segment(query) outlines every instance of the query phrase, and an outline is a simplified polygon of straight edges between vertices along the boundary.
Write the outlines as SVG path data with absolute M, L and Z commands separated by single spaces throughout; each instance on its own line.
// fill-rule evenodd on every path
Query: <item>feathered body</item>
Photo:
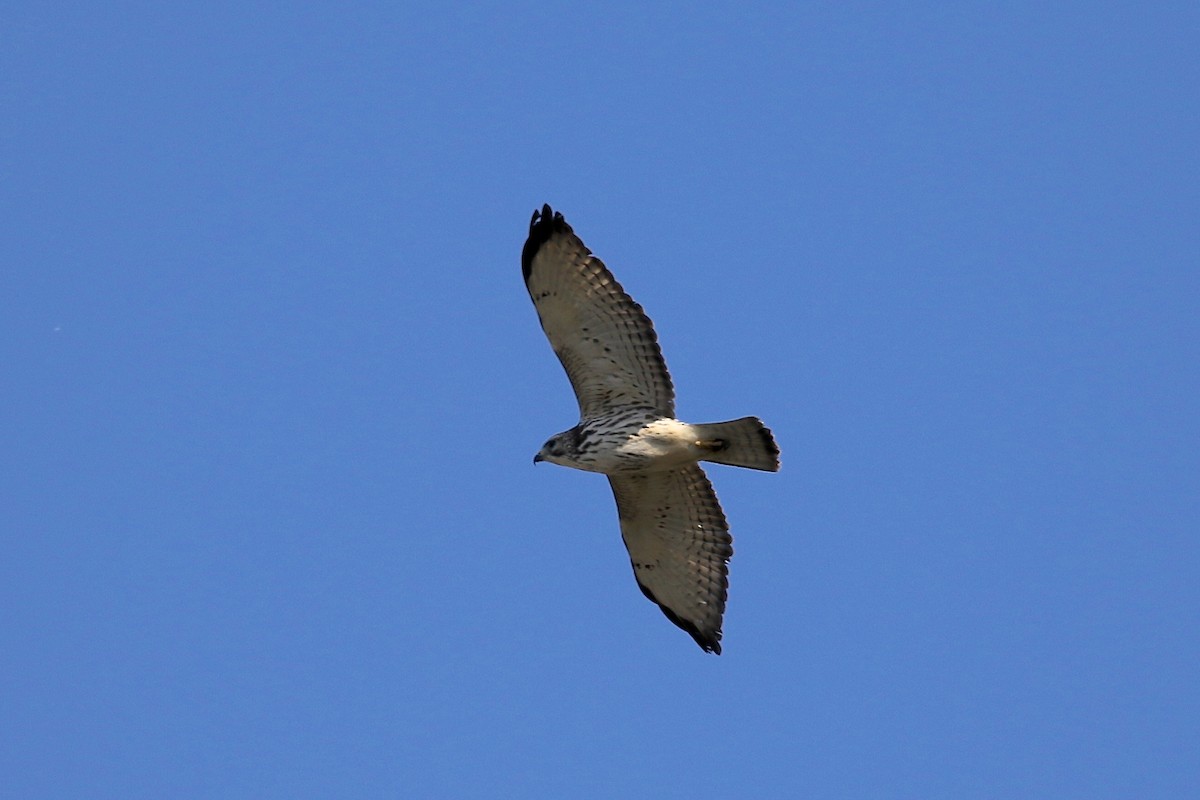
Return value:
M 778 470 L 778 453 L 769 430 L 754 416 L 724 423 L 692 424 L 659 415 L 651 409 L 629 408 L 581 421 L 578 425 L 551 438 L 534 459 L 587 471 L 609 474 L 653 472 L 673 469 L 688 464 L 707 461 L 770 471 Z
M 719 653 L 732 543 L 724 513 L 699 462 L 706 461 L 769 471 L 779 470 L 779 450 L 770 431 L 755 416 L 719 423 L 691 424 L 675 419 L 673 387 L 651 322 L 598 258 L 594 257 L 561 216 L 546 206 L 534 212 L 522 257 L 523 275 L 544 329 L 575 390 L 580 408 L 580 423 L 548 440 L 534 459 L 607 475 L 615 496 L 623 536 L 640 589 L 677 625 L 687 631 L 705 651 Z

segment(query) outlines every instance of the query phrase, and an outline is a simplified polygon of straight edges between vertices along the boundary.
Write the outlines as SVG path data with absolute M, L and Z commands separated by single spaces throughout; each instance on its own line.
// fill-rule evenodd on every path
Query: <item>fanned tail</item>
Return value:
M 694 426 L 704 441 L 714 443 L 713 452 L 703 460 L 707 461 L 765 471 L 778 471 L 780 467 L 779 449 L 770 430 L 756 417 L 747 417 L 726 422 L 703 424 Z

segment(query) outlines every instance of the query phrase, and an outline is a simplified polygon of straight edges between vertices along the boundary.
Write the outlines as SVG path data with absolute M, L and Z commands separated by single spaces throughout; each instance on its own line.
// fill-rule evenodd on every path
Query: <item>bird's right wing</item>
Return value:
M 727 594 L 728 561 L 732 555 L 732 540 L 725 517 L 711 484 L 700 466 L 691 465 L 676 470 L 629 475 L 608 476 L 617 502 L 621 529 L 639 587 L 648 598 L 657 604 L 672 622 L 690 634 L 705 651 L 721 653 L 721 629 Z

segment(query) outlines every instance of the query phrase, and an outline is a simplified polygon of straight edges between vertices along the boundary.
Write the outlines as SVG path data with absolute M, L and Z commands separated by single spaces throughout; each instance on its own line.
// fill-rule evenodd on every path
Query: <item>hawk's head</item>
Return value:
M 570 430 L 551 437 L 534 457 L 534 463 L 545 461 L 565 466 L 574 466 L 574 461 L 573 457 L 575 452 L 574 441 Z
M 587 470 L 588 466 L 580 463 L 582 438 L 579 425 L 566 431 L 560 432 L 549 439 L 534 457 L 534 463 L 545 461 L 563 466 Z

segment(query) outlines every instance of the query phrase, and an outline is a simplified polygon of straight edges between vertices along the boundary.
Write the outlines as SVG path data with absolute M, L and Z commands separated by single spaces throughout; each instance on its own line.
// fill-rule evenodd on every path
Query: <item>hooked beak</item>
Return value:
M 545 460 L 540 452 L 533 457 L 533 463 L 536 464 L 540 462 Z

